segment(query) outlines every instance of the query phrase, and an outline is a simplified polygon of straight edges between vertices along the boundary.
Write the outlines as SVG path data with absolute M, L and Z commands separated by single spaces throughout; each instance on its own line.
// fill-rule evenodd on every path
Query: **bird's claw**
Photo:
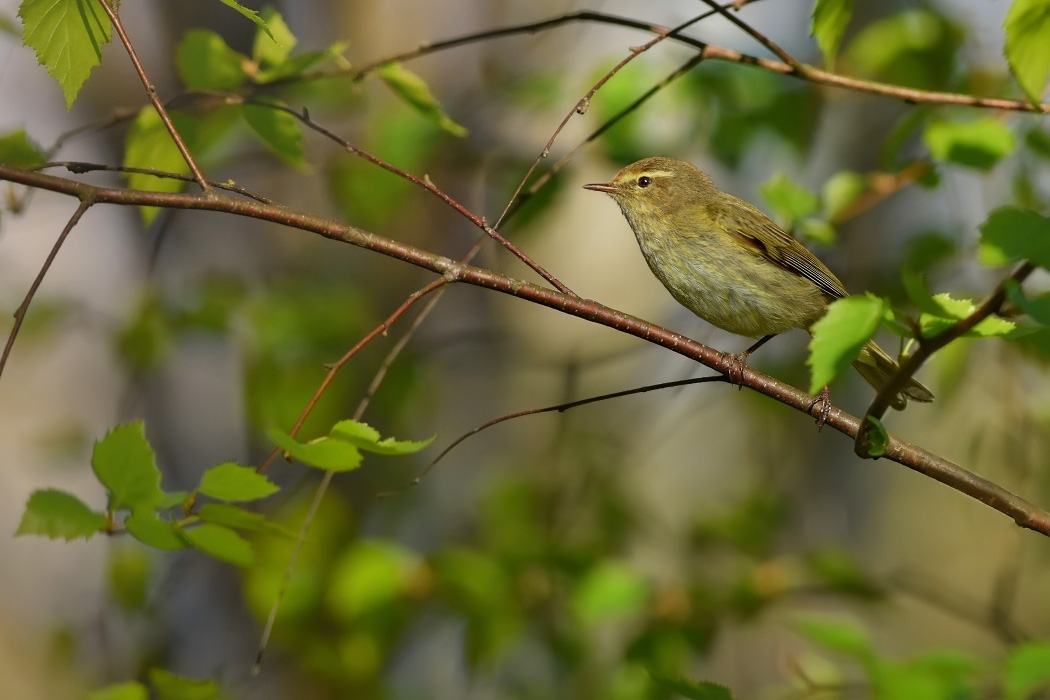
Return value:
M 747 362 L 750 352 L 745 351 L 738 353 L 726 353 L 725 356 L 729 364 L 728 370 L 726 375 L 730 383 L 737 385 L 739 389 L 743 389 L 743 374 L 744 370 L 747 366 Z
M 819 403 L 820 407 L 816 417 L 819 432 L 829 417 L 832 406 L 829 389 L 826 385 L 813 399 L 807 407 L 807 413 L 811 412 Z

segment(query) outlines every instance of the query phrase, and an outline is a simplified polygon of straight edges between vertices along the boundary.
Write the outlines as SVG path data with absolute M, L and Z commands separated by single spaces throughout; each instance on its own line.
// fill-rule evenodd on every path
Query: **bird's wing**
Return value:
M 756 208 L 742 200 L 733 198 L 728 207 L 718 207 L 717 219 L 726 230 L 754 248 L 769 260 L 794 273 L 801 275 L 814 283 L 834 299 L 846 297 L 847 293 L 843 285 L 818 258 Z

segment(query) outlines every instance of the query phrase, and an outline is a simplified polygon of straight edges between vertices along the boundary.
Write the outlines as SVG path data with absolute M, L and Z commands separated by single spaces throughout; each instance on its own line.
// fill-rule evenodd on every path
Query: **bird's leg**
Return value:
M 807 407 L 807 413 L 813 410 L 814 407 L 820 404 L 820 408 L 817 417 L 818 433 L 826 422 L 832 407 L 830 396 L 829 388 L 825 385 L 817 395 L 812 400 Z
M 736 383 L 742 388 L 743 376 L 743 370 L 746 365 L 748 357 L 759 348 L 771 339 L 776 334 L 770 334 L 761 338 L 747 349 L 740 353 L 726 354 L 727 359 L 730 361 L 731 365 L 728 373 L 728 377 L 731 382 Z

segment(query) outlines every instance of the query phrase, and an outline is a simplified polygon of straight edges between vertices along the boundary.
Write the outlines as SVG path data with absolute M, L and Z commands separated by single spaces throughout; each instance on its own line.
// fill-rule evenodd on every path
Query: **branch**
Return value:
M 918 349 L 904 360 L 898 370 L 880 390 L 867 411 L 862 422 L 862 426 L 855 439 L 854 452 L 863 459 L 872 458 L 870 451 L 871 443 L 870 436 L 873 425 L 869 418 L 882 419 L 895 396 L 903 390 L 910 379 L 918 370 L 934 353 L 970 331 L 986 318 L 999 311 L 1006 299 L 1008 285 L 1012 282 L 1020 283 L 1034 271 L 1035 267 L 1032 263 L 1025 262 L 1009 277 L 1003 280 L 992 294 L 966 318 L 961 319 L 951 327 L 933 337 L 924 339 L 920 337 Z
M 144 69 L 126 33 L 118 15 L 110 5 L 108 0 L 98 0 L 111 22 L 127 52 L 152 104 L 188 166 L 198 184 L 206 194 L 209 190 L 209 185 L 170 118 L 154 87 Z
M 104 203 L 223 212 L 272 222 L 310 232 L 392 257 L 443 276 L 448 282 L 461 282 L 503 293 L 596 323 L 642 339 L 699 362 L 723 375 L 733 372 L 740 384 L 804 413 L 814 416 L 820 411 L 808 394 L 747 366 L 740 372 L 731 357 L 671 331 L 595 302 L 571 296 L 470 265 L 333 220 L 276 205 L 235 198 L 179 193 L 168 193 L 97 187 L 65 178 L 0 165 L 0 179 Z M 884 456 L 968 495 L 1009 516 L 1019 525 L 1050 536 L 1050 514 L 997 485 L 950 462 L 890 435 Z M 858 435 L 862 421 L 856 417 L 834 408 L 828 413 L 826 425 L 852 438 Z

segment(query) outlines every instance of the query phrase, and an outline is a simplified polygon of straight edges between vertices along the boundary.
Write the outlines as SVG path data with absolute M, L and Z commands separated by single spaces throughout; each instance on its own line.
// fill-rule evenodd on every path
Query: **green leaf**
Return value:
M 97 689 L 88 693 L 88 700 L 148 700 L 149 696 L 148 688 L 140 683 L 133 681 L 110 685 L 103 688 Z
M 0 137 L 0 164 L 12 167 L 28 169 L 36 167 L 46 162 L 46 156 L 41 148 L 29 139 L 23 128 Z
M 272 66 L 283 64 L 298 41 L 287 25 L 278 11 L 271 6 L 265 6 L 261 12 L 261 17 L 265 24 L 268 31 L 259 28 L 256 33 L 253 44 L 252 57 L 254 61 L 263 65 Z
M 999 121 L 991 118 L 984 118 L 961 122 L 932 121 L 924 129 L 923 139 L 933 158 L 941 162 L 950 162 L 982 170 L 989 170 L 1001 159 L 1013 153 L 1016 148 L 1017 140 L 1013 131 Z
M 1011 651 L 1006 661 L 1003 673 L 1004 700 L 1027 700 L 1037 689 L 1050 687 L 1050 642 L 1033 642 L 1016 646 Z
M 446 114 L 437 99 L 433 96 L 428 87 L 421 77 L 405 68 L 400 63 L 391 62 L 379 69 L 378 74 L 389 87 L 400 97 L 426 118 L 454 136 L 465 137 L 468 132 L 466 128 L 455 122 Z
M 347 471 L 355 469 L 361 464 L 362 456 L 359 450 L 353 445 L 345 441 L 322 437 L 307 443 L 301 443 L 277 428 L 272 428 L 267 432 L 271 439 L 276 444 L 296 459 L 307 465 L 329 471 Z
M 870 575 L 862 569 L 854 555 L 845 550 L 828 548 L 812 551 L 805 560 L 811 570 L 818 578 L 838 592 L 868 600 L 883 598 L 884 594 L 882 586 Z
M 989 266 L 998 266 L 1021 260 L 1028 260 L 1037 265 L 1050 269 L 1050 217 L 1043 216 L 1031 210 L 1006 206 L 994 210 L 980 227 L 981 239 L 979 250 L 979 258 L 982 263 Z
M 868 456 L 876 458 L 884 455 L 889 442 L 889 435 L 882 421 L 874 416 L 866 416 L 865 429 L 866 427 L 866 434 L 864 444 Z
M 173 331 L 168 312 L 154 294 L 149 294 L 142 302 L 136 312 L 117 333 L 115 338 L 118 353 L 121 359 L 133 370 L 144 370 L 156 368 L 165 360 L 172 344 Z
M 842 215 L 868 189 L 867 180 L 862 174 L 852 171 L 844 170 L 836 173 L 827 180 L 822 189 L 823 210 L 826 218 L 833 221 Z
M 159 700 L 219 700 L 221 696 L 221 689 L 215 681 L 207 680 L 199 680 L 177 675 L 166 670 L 158 668 L 151 668 L 148 674 L 149 682 L 158 695 Z
M 952 311 L 937 301 L 927 288 L 924 276 L 907 265 L 902 272 L 902 282 L 907 295 L 916 308 L 923 312 L 936 317 L 956 319 Z
M 875 658 L 867 632 L 857 624 L 847 620 L 813 616 L 807 616 L 796 620 L 792 626 L 798 634 L 810 641 L 826 649 L 844 654 L 865 663 Z
M 156 111 L 151 105 L 146 105 L 140 111 L 128 132 L 125 141 L 124 166 L 149 169 L 182 175 L 189 174 L 189 168 Z M 181 180 L 136 173 L 129 173 L 126 178 L 131 189 L 164 192 L 180 192 L 186 184 Z M 193 140 L 192 122 L 172 114 L 172 121 L 183 140 L 189 145 Z M 149 225 L 157 216 L 159 209 L 152 207 L 140 207 L 144 224 Z
M 203 521 L 240 530 L 271 533 L 286 537 L 296 537 L 297 533 L 278 523 L 268 521 L 263 514 L 249 511 L 241 507 L 227 504 L 208 503 L 201 506 L 197 513 L 198 517 Z
M 68 541 L 81 537 L 86 539 L 106 528 L 107 520 L 104 514 L 93 511 L 77 497 L 64 491 L 50 489 L 33 491 L 28 501 L 16 534 L 21 535 L 33 534 L 46 536 L 52 539 L 62 538 Z
M 258 13 L 241 5 L 234 0 L 219 0 L 223 4 L 235 10 L 243 16 L 255 23 L 257 27 L 276 41 L 276 38 L 274 38 L 270 28 L 264 20 Z
M 824 57 L 828 70 L 832 70 L 839 45 L 851 17 L 853 6 L 853 0 L 816 0 L 813 11 L 810 32 L 816 38 Z
M 255 81 L 260 84 L 301 75 L 318 65 L 330 61 L 343 68 L 349 69 L 350 63 L 342 56 L 349 46 L 343 42 L 336 42 L 326 48 L 301 54 L 276 65 L 260 70 L 255 77 Z
M 951 24 L 945 17 L 930 9 L 912 8 L 882 18 L 870 23 L 858 32 L 845 53 L 852 67 L 863 76 L 890 79 L 896 84 L 914 87 L 933 89 L 946 87 L 957 70 L 956 55 L 962 39 L 962 31 Z
M 285 162 L 295 167 L 302 167 L 305 163 L 302 134 L 299 120 L 291 114 L 276 108 L 258 104 L 243 104 L 243 113 L 246 121 L 262 143 Z
M 172 523 L 159 517 L 157 513 L 152 511 L 139 511 L 131 514 L 124 520 L 124 527 L 134 538 L 147 545 L 165 551 L 177 551 L 188 547 L 187 542 L 181 537 L 179 529 Z
M 397 456 L 410 454 L 420 451 L 432 443 L 435 437 L 419 441 L 400 441 L 393 438 L 380 439 L 380 434 L 373 428 L 364 423 L 351 420 L 344 420 L 334 425 L 330 432 L 331 438 L 351 443 L 360 449 L 382 455 Z
M 787 175 L 781 173 L 761 186 L 761 191 L 764 197 L 782 224 L 786 224 L 786 228 L 793 228 L 797 222 L 819 211 L 819 200 L 816 194 L 792 181 Z
M 945 331 L 958 321 L 972 314 L 976 309 L 976 305 L 970 299 L 955 299 L 945 292 L 933 296 L 932 301 L 940 307 L 941 313 L 934 315 L 924 313 L 920 315 L 919 324 L 923 337 L 931 337 Z M 963 337 L 999 337 L 1006 336 L 1017 330 L 1017 325 L 1010 321 L 993 315 L 982 320 L 973 328 L 965 333 Z
M 181 533 L 191 545 L 208 554 L 224 561 L 240 566 L 250 566 L 254 559 L 251 544 L 230 528 L 209 523 L 205 523 L 194 527 L 182 529 Z
M 116 427 L 95 444 L 92 459 L 92 467 L 98 479 L 109 491 L 108 509 L 148 510 L 157 507 L 164 495 L 160 488 L 161 475 L 157 467 L 153 450 L 146 438 L 143 423 L 139 421 Z
M 606 561 L 597 564 L 582 577 L 573 593 L 572 606 L 577 617 L 586 624 L 593 624 L 635 613 L 641 610 L 647 601 L 649 592 L 647 584 L 641 576 L 625 564 L 620 562 Z
M 264 498 L 278 491 L 279 487 L 274 484 L 262 474 L 257 473 L 253 468 L 230 462 L 226 462 L 208 469 L 202 477 L 198 490 L 203 494 L 219 500 L 228 501 L 250 501 Z
M 1046 88 L 1047 78 L 1050 73 L 1050 0 L 1014 0 L 1004 20 L 1005 38 L 1005 55 L 1016 80 L 1028 97 L 1034 102 L 1039 102 Z
M 693 681 L 682 678 L 670 678 L 651 674 L 652 680 L 658 689 L 666 693 L 673 693 L 690 700 L 734 700 L 732 693 L 724 686 L 708 681 Z
M 837 233 L 835 228 L 832 224 L 825 220 L 816 218 L 808 218 L 801 222 L 799 233 L 802 238 L 824 245 L 830 245 L 834 243 L 837 237 Z
M 33 48 L 39 61 L 58 82 L 64 94 L 67 109 L 71 108 L 81 87 L 95 66 L 100 64 L 102 46 L 110 40 L 112 28 L 110 21 L 97 0 L 23 0 L 18 13 L 24 25 L 24 43 Z
M 816 393 L 826 386 L 856 359 L 862 347 L 871 339 L 888 307 L 887 301 L 869 294 L 861 296 L 852 296 L 832 302 L 826 314 L 812 326 L 812 339 L 809 345 L 810 353 L 806 363 L 810 366 L 812 375 L 810 393 Z
M 248 77 L 244 67 L 249 59 L 231 48 L 219 34 L 209 30 L 195 29 L 187 32 L 178 44 L 176 56 L 176 63 L 179 75 L 186 87 L 192 90 L 206 90 L 231 91 L 242 85 Z

